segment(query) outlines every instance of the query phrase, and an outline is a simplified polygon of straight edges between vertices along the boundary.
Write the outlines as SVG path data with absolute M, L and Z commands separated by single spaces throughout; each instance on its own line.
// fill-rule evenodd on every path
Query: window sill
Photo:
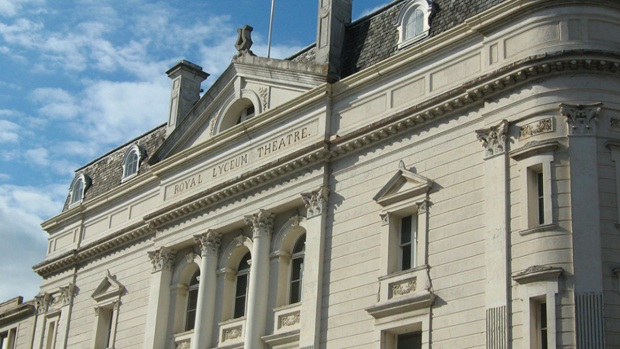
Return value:
M 553 230 L 557 228 L 556 224 L 548 224 L 544 225 L 541 225 L 527 229 L 519 231 L 520 236 L 524 236 L 540 232 L 543 232 Z
M 398 48 L 399 50 L 407 48 L 412 45 L 428 37 L 430 32 L 427 30 L 411 38 L 404 40 L 398 44 Z

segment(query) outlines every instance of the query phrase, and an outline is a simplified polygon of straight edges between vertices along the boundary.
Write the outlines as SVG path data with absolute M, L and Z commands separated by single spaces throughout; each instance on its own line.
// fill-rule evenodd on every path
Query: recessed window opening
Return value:
M 250 105 L 250 106 L 243 110 L 241 112 L 238 119 L 236 124 L 239 124 L 249 119 L 255 115 L 255 109 L 253 105 Z
M 80 179 L 75 185 L 72 191 L 71 198 L 71 204 L 76 203 L 80 201 L 82 201 L 83 197 L 84 188 L 84 184 L 83 180 Z
M 424 14 L 420 8 L 417 8 L 409 14 L 407 21 L 406 28 L 406 32 L 405 39 L 409 39 L 423 33 L 424 29 Z
M 137 172 L 138 164 L 138 155 L 134 152 L 132 152 L 129 156 L 127 161 L 125 173 L 125 177 L 135 174 Z
M 536 174 L 536 179 L 537 195 L 538 217 L 538 224 L 542 225 L 543 224 L 545 223 L 544 216 L 544 186 L 543 175 L 542 171 L 537 173 Z
M 409 333 L 398 335 L 397 340 L 397 349 L 422 349 L 422 336 L 420 332 L 415 332 L 413 333 Z
M 48 327 L 46 343 L 46 349 L 53 349 L 55 348 L 55 344 L 56 322 L 52 321 L 48 323 Z
M 113 327 L 112 329 L 113 324 L 114 312 L 114 308 L 111 308 L 108 313 L 107 329 L 106 334 L 107 334 L 106 338 L 107 348 L 111 348 L 112 346 L 112 341 Z
M 415 248 L 416 238 L 417 220 L 417 216 L 410 215 L 402 218 L 400 228 L 400 262 L 401 270 L 407 270 L 413 268 L 415 265 Z
M 249 272 L 250 268 L 249 261 L 251 258 L 251 254 L 249 251 L 240 261 L 237 273 L 235 290 L 234 313 L 233 318 L 239 318 L 245 316 L 246 302 L 247 298 L 247 294 L 249 283 Z
M 546 303 L 537 303 L 537 319 L 538 339 L 539 345 L 537 346 L 541 349 L 548 349 L 548 339 L 547 318 L 547 314 Z
M 306 236 L 304 233 L 297 241 L 293 250 L 291 265 L 290 292 L 290 304 L 301 302 L 302 282 L 303 277 L 304 257 Z
M 195 325 L 196 312 L 197 308 L 198 293 L 199 283 L 200 270 L 197 270 L 193 275 L 188 286 L 187 303 L 186 310 L 185 331 L 193 330 Z

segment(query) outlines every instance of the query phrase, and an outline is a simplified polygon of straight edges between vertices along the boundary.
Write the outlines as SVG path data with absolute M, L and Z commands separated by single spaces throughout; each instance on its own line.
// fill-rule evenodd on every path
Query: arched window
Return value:
M 255 115 L 255 109 L 253 105 L 251 105 L 249 106 L 243 110 L 241 112 L 238 119 L 237 124 L 239 124 L 249 119 Z
M 69 203 L 70 206 L 77 204 L 83 201 L 86 190 L 90 187 L 91 183 L 91 178 L 84 174 L 78 174 L 73 180 L 70 187 L 69 196 L 70 196 Z
M 429 22 L 432 12 L 432 8 L 426 0 L 410 0 L 402 8 L 397 20 L 397 25 L 399 33 L 399 42 L 398 47 L 403 48 L 428 36 L 430 28 Z
M 293 250 L 291 258 L 291 273 L 290 280 L 289 299 L 289 303 L 292 304 L 300 302 L 301 300 L 302 283 L 303 275 L 304 258 L 305 246 L 306 235 L 304 233 L 297 241 Z
M 249 282 L 249 274 L 250 266 L 248 261 L 251 259 L 251 253 L 247 252 L 241 260 L 237 271 L 235 291 L 234 309 L 233 318 L 239 318 L 245 316 L 245 312 L 247 300 L 247 293 Z
M 193 275 L 188 286 L 188 290 L 185 317 L 185 331 L 193 330 L 195 325 L 195 320 L 197 307 L 198 293 L 199 282 L 200 270 L 197 270 Z
M 121 182 L 137 176 L 139 169 L 140 164 L 145 155 L 144 149 L 139 146 L 134 144 L 126 152 L 122 164 L 123 172 Z

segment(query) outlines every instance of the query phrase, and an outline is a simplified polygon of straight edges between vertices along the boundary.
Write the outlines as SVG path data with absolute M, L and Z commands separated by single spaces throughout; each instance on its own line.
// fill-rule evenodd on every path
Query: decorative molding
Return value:
M 521 127 L 519 133 L 519 140 L 523 140 L 531 137 L 537 135 L 545 133 L 554 132 L 553 125 L 553 118 L 547 118 L 531 123 L 527 124 Z
M 429 205 L 429 201 L 427 200 L 423 200 L 423 201 L 416 203 L 418 214 L 426 214 L 428 211 Z
M 36 308 L 37 313 L 40 314 L 47 312 L 49 306 L 52 298 L 51 294 L 43 292 L 40 293 L 34 297 Z
M 235 339 L 240 338 L 242 335 L 242 326 L 238 326 L 236 327 L 231 328 L 227 329 L 224 329 L 222 333 L 223 339 L 222 337 L 222 342 L 224 342 Z
M 60 299 L 63 305 L 69 305 L 71 302 L 75 294 L 75 290 L 76 288 L 75 284 L 71 283 L 67 284 L 69 285 L 59 287 Z
M 379 191 L 373 198 L 381 206 L 385 207 L 404 200 L 416 197 L 422 194 L 428 193 L 434 182 L 426 177 L 417 174 L 407 169 L 403 161 L 401 160 L 398 165 L 398 169 L 392 177 Z
M 203 257 L 211 255 L 212 256 L 218 256 L 220 250 L 221 242 L 221 234 L 213 230 L 209 230 L 202 234 L 194 235 L 194 241 L 199 244 L 201 249 L 201 253 Z
M 552 140 L 544 140 L 542 141 L 532 141 L 527 143 L 523 146 L 510 152 L 510 157 L 516 160 L 520 160 L 536 155 L 555 151 L 559 146 L 559 142 Z
M 273 231 L 274 219 L 275 215 L 265 210 L 261 209 L 258 212 L 252 215 L 245 216 L 245 221 L 247 225 L 251 225 L 254 238 L 262 236 L 270 237 Z
M 238 247 L 243 246 L 245 241 L 246 237 L 242 235 L 240 235 L 236 237 L 235 236 L 234 241 L 236 246 Z
M 289 220 L 291 226 L 293 227 L 297 227 L 300 225 L 302 218 L 297 210 L 295 210 L 292 216 Z
M 313 191 L 309 193 L 301 193 L 302 199 L 308 211 L 307 216 L 309 218 L 323 214 L 325 214 L 327 210 L 328 199 L 330 191 L 327 187 L 322 186 L 317 190 Z
M 491 349 L 505 349 L 509 348 L 508 343 L 508 325 L 507 306 L 501 306 L 499 307 L 491 308 L 486 310 L 486 348 Z
M 411 279 L 410 279 L 400 282 L 392 284 L 390 286 L 392 293 L 392 297 L 402 296 L 410 294 L 415 292 L 416 291 L 417 283 L 417 278 L 415 277 Z
M 248 25 L 245 25 L 241 28 L 237 28 L 238 36 L 235 46 L 239 53 L 232 59 L 236 59 L 246 55 L 255 56 L 255 55 L 250 49 L 253 43 L 251 37 L 251 33 L 254 28 Z
M 564 270 L 560 267 L 534 265 L 526 269 L 526 270 L 513 274 L 512 279 L 521 284 L 542 280 L 557 280 L 559 276 Z
M 176 255 L 176 250 L 170 249 L 163 247 L 156 249 L 158 250 L 147 252 L 148 256 L 152 265 L 152 273 L 158 272 L 163 270 L 168 271 L 172 271 L 174 267 L 174 263 Z
M 602 109 L 603 103 L 599 103 L 584 105 L 575 105 L 560 103 L 560 115 L 565 118 L 569 128 L 569 135 L 596 135 L 596 125 L 597 119 Z
M 381 224 L 382 226 L 386 226 L 389 225 L 390 217 L 391 214 L 390 213 L 386 213 L 384 214 L 380 214 L 381 220 Z
M 477 133 L 477 139 L 483 142 L 483 146 L 485 149 L 485 158 L 488 158 L 492 156 L 506 152 L 507 139 L 506 135 L 508 131 L 509 127 L 509 122 L 506 120 L 502 120 L 497 126 L 493 126 L 488 128 L 474 131 Z
M 195 261 L 197 257 L 196 253 L 192 252 L 190 252 L 186 254 L 184 258 L 185 258 L 185 262 L 188 264 L 195 263 Z M 196 264 L 198 264 L 197 262 Z
M 268 110 L 269 106 L 268 107 L 269 88 L 267 87 L 259 87 L 258 90 L 258 92 L 262 106 L 262 110 L 264 111 Z
M 288 327 L 293 326 L 299 323 L 300 321 L 300 312 L 298 311 L 293 313 L 283 315 L 278 318 L 278 328 Z
M 190 349 L 190 342 L 188 341 L 184 341 L 177 344 L 176 349 Z

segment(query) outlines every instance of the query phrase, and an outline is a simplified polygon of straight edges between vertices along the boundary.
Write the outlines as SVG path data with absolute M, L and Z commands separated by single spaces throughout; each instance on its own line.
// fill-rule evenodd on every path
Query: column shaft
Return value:
M 211 347 L 213 328 L 215 313 L 216 287 L 216 272 L 221 235 L 213 231 L 209 231 L 206 233 L 194 236 L 195 241 L 200 244 L 202 257 L 200 269 L 200 279 L 198 293 L 197 308 L 195 320 L 194 337 L 192 341 L 192 349 L 203 349 Z

